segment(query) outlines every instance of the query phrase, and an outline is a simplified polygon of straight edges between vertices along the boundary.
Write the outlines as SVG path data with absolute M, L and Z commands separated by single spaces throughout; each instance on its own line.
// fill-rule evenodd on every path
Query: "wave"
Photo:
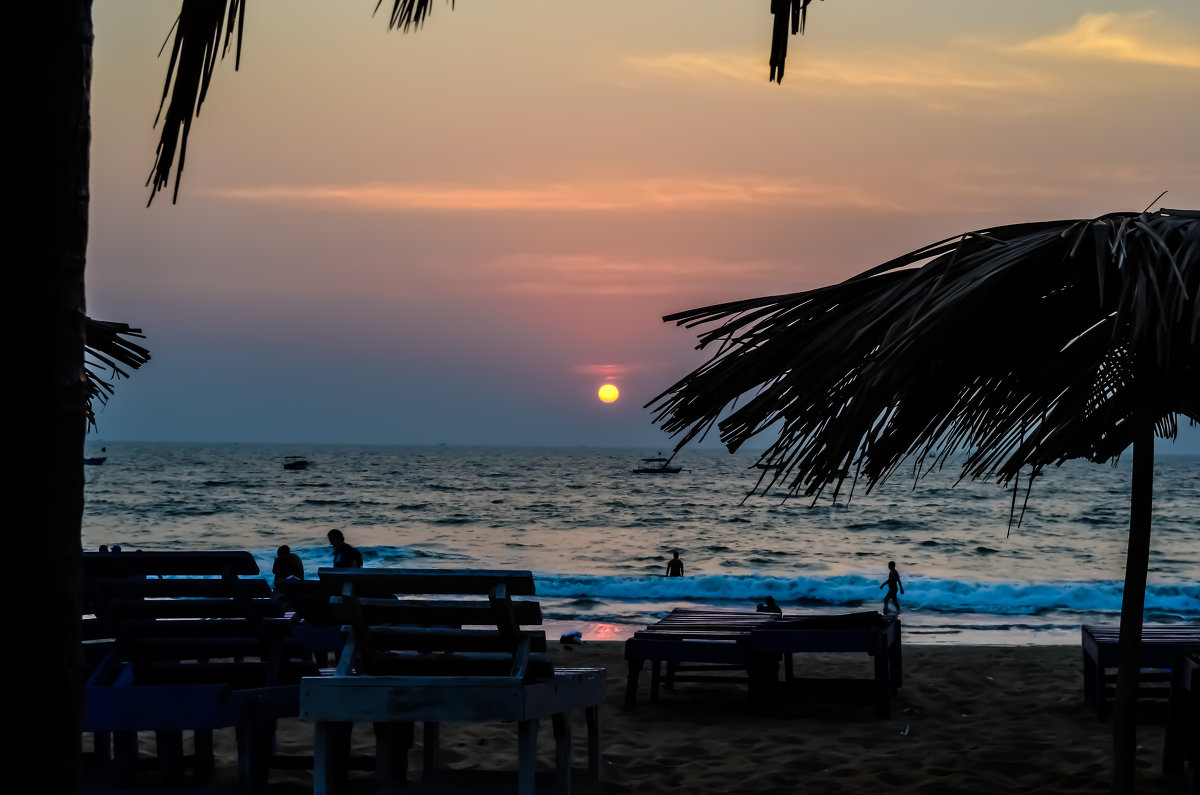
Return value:
M 539 596 L 564 598 L 630 601 L 685 601 L 746 604 L 756 602 L 769 594 L 782 604 L 841 607 L 857 607 L 882 601 L 881 581 L 860 575 L 808 576 L 790 578 L 735 575 L 697 575 L 688 577 L 571 575 L 540 573 L 535 576 Z M 1120 613 L 1123 586 L 1120 581 L 1065 581 L 1032 583 L 976 582 L 962 580 L 906 577 L 902 603 L 905 607 L 940 613 L 986 613 L 1002 615 L 1036 615 L 1049 612 L 1084 613 Z M 1147 586 L 1145 610 L 1158 615 L 1185 618 L 1200 618 L 1200 584 L 1154 584 Z

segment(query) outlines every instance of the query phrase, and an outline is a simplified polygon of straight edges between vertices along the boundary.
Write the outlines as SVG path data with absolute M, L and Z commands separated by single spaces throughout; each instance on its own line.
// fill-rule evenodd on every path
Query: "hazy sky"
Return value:
M 1166 189 L 1161 206 L 1200 208 L 1200 4 L 1194 0 L 1007 0 L 830 0 L 810 6 L 807 33 L 791 39 L 784 84 L 768 83 L 769 1 L 689 0 L 459 0 L 455 9 L 437 3 L 424 29 L 407 35 L 386 31 L 386 7 L 373 18 L 374 1 L 256 0 L 248 4 L 240 72 L 230 56 L 219 65 L 191 137 L 179 203 L 164 192 L 145 208 L 158 131 L 152 128 L 168 60 L 157 56 L 179 6 L 164 0 L 96 0 L 88 304 L 91 316 L 143 327 L 154 359 L 119 388 L 98 419 L 100 440 L 359 442 L 670 446 L 642 405 L 702 361 L 691 332 L 661 323 L 661 315 L 710 303 L 817 287 L 955 233 L 999 224 L 1143 209 Z M 1200 429 L 1188 429 L 1170 452 L 1200 452 Z M 604 405 L 595 392 L 607 380 L 621 388 L 620 400 Z

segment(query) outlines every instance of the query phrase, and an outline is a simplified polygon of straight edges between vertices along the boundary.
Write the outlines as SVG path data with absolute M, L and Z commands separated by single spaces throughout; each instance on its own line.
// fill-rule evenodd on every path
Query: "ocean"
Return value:
M 888 561 L 895 561 L 905 590 L 900 598 L 905 643 L 1077 644 L 1083 623 L 1117 623 L 1120 609 L 1129 509 L 1130 460 L 1112 466 L 1069 461 L 1039 477 L 1020 522 L 1010 522 L 1013 492 L 992 483 L 957 481 L 958 469 L 949 467 L 915 482 L 902 471 L 867 495 L 860 486 L 850 501 L 748 494 L 758 478 L 754 454 L 688 448 L 674 459 L 684 470 L 671 476 L 633 474 L 639 459 L 659 453 L 649 449 L 527 448 L 141 443 L 89 443 L 86 455 L 107 457 L 102 465 L 85 467 L 84 549 L 119 544 L 123 550 L 245 549 L 253 552 L 268 579 L 276 548 L 285 543 L 303 559 L 307 578 L 331 560 L 327 531 L 339 527 L 371 567 L 532 569 L 549 633 L 580 631 L 586 640 L 621 639 L 680 605 L 750 609 L 771 594 L 789 616 L 880 609 Z M 1200 622 L 1200 457 L 1161 456 L 1156 460 L 1154 517 L 1145 620 L 1159 623 Z M 686 576 L 666 579 L 663 572 L 672 552 L 679 550 Z M 306 471 L 286 471 L 281 464 L 292 454 L 311 461 Z

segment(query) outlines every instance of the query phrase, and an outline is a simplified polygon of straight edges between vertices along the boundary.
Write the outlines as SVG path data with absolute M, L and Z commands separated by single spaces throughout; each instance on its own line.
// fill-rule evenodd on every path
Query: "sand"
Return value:
M 1109 785 L 1111 732 L 1083 704 L 1081 655 L 1078 647 L 905 646 L 903 686 L 893 701 L 890 720 L 878 719 L 871 707 L 787 706 L 762 717 L 751 717 L 743 684 L 682 683 L 655 704 L 648 702 L 649 676 L 644 673 L 638 706 L 632 713 L 623 709 L 626 667 L 620 642 L 589 642 L 570 650 L 554 644 L 559 665 L 607 667 L 609 691 L 602 710 L 604 749 L 603 781 L 597 786 L 576 784 L 578 793 L 859 793 L 885 791 L 932 793 L 1105 793 Z M 515 727 L 449 724 L 442 728 L 443 761 L 450 768 L 505 769 L 515 765 Z M 1181 792 L 1181 781 L 1166 781 L 1161 774 L 1163 723 L 1147 716 L 1138 727 L 1138 792 Z M 797 656 L 797 676 L 869 676 L 867 657 L 829 655 Z M 303 754 L 311 749 L 312 725 L 288 720 L 278 729 L 281 751 Z M 285 770 L 272 772 L 272 793 L 312 792 L 311 773 Z M 218 737 L 219 776 L 226 784 L 236 781 L 232 737 Z M 368 753 L 373 746 L 369 726 L 356 731 L 355 753 Z M 369 772 L 352 774 L 351 792 L 373 792 Z M 548 724 L 542 733 L 543 766 L 550 768 L 553 741 Z M 577 765 L 583 765 L 583 728 L 581 719 L 575 729 Z M 419 775 L 420 755 L 418 747 L 411 754 L 414 775 Z

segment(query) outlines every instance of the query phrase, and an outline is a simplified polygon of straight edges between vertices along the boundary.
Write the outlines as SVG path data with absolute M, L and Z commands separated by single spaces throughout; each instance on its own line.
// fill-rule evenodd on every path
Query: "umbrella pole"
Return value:
M 1134 440 L 1129 537 L 1119 636 L 1119 661 L 1117 687 L 1113 718 L 1113 766 L 1112 793 L 1133 793 L 1136 751 L 1136 706 L 1139 672 L 1139 653 L 1142 630 L 1151 530 L 1154 454 L 1154 431 L 1152 423 L 1143 423 Z

